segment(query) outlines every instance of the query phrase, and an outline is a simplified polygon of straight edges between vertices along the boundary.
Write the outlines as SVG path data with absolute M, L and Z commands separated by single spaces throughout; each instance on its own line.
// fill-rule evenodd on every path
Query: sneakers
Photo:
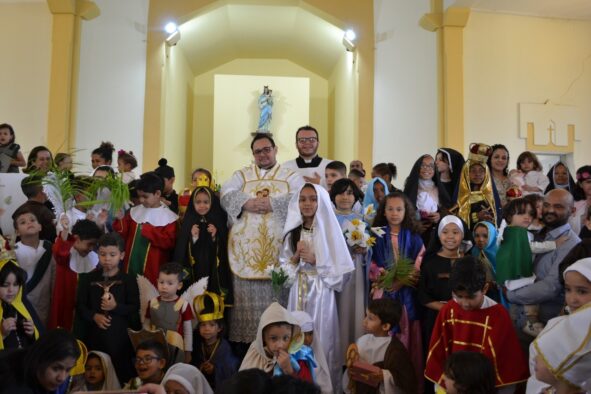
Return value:
M 524 332 L 529 335 L 535 337 L 537 337 L 544 327 L 544 323 L 537 322 L 533 323 L 528 321 L 524 327 L 523 328 L 523 332 Z

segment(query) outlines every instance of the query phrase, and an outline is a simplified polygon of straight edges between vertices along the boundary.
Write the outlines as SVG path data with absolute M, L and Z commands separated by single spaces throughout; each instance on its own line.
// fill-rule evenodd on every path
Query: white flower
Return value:
M 380 227 L 372 227 L 371 230 L 373 233 L 381 237 L 385 234 L 385 231 Z

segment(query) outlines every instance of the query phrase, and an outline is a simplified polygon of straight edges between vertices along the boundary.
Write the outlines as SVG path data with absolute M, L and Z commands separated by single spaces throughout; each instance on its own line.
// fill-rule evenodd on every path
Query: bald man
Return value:
M 534 260 L 534 272 L 537 280 L 532 284 L 512 291 L 507 291 L 506 295 L 509 302 L 517 305 L 540 304 L 539 317 L 544 324 L 551 318 L 558 316 L 564 304 L 564 290 L 559 281 L 559 264 L 571 249 L 581 241 L 573 231 L 568 223 L 569 216 L 574 212 L 574 203 L 572 195 L 564 189 L 556 189 L 549 192 L 545 195 L 542 211 L 542 221 L 546 227 L 536 237 L 536 241 L 554 241 L 564 235 L 568 235 L 568 239 L 553 251 L 543 254 L 537 254 Z M 524 314 L 520 313 L 516 323 L 516 327 L 523 327 L 525 320 Z

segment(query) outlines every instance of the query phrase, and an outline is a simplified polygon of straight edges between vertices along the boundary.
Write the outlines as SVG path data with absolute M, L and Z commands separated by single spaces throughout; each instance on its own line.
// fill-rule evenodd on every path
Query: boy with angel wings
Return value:
M 164 264 L 160 268 L 157 283 L 157 288 L 145 277 L 141 275 L 137 277 L 140 296 L 140 313 L 144 329 L 149 330 L 161 329 L 165 331 L 167 341 L 171 350 L 170 364 L 177 362 L 189 363 L 191 359 L 191 352 L 193 348 L 193 330 L 192 321 L 195 317 L 192 304 L 195 297 L 204 293 L 207 287 L 207 277 L 200 280 L 192 285 L 180 296 L 176 294 L 182 287 L 185 274 L 181 265 L 174 262 Z

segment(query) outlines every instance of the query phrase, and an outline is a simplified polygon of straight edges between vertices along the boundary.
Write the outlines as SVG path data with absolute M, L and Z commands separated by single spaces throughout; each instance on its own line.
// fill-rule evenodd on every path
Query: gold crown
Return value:
M 199 175 L 196 180 L 195 187 L 211 187 L 212 182 L 206 174 L 203 173 Z
M 473 161 L 479 162 L 483 164 L 487 163 L 488 159 L 492 153 L 492 148 L 488 145 L 481 143 L 472 143 L 469 148 L 470 151 L 468 156 L 468 160 Z
M 201 295 L 197 296 L 194 300 L 194 310 L 196 311 L 198 322 L 204 322 L 216 320 L 223 319 L 223 313 L 225 308 L 223 296 L 217 294 L 213 292 L 206 291 Z M 206 300 L 209 300 L 208 305 L 206 305 Z M 212 304 L 214 308 L 210 308 Z

